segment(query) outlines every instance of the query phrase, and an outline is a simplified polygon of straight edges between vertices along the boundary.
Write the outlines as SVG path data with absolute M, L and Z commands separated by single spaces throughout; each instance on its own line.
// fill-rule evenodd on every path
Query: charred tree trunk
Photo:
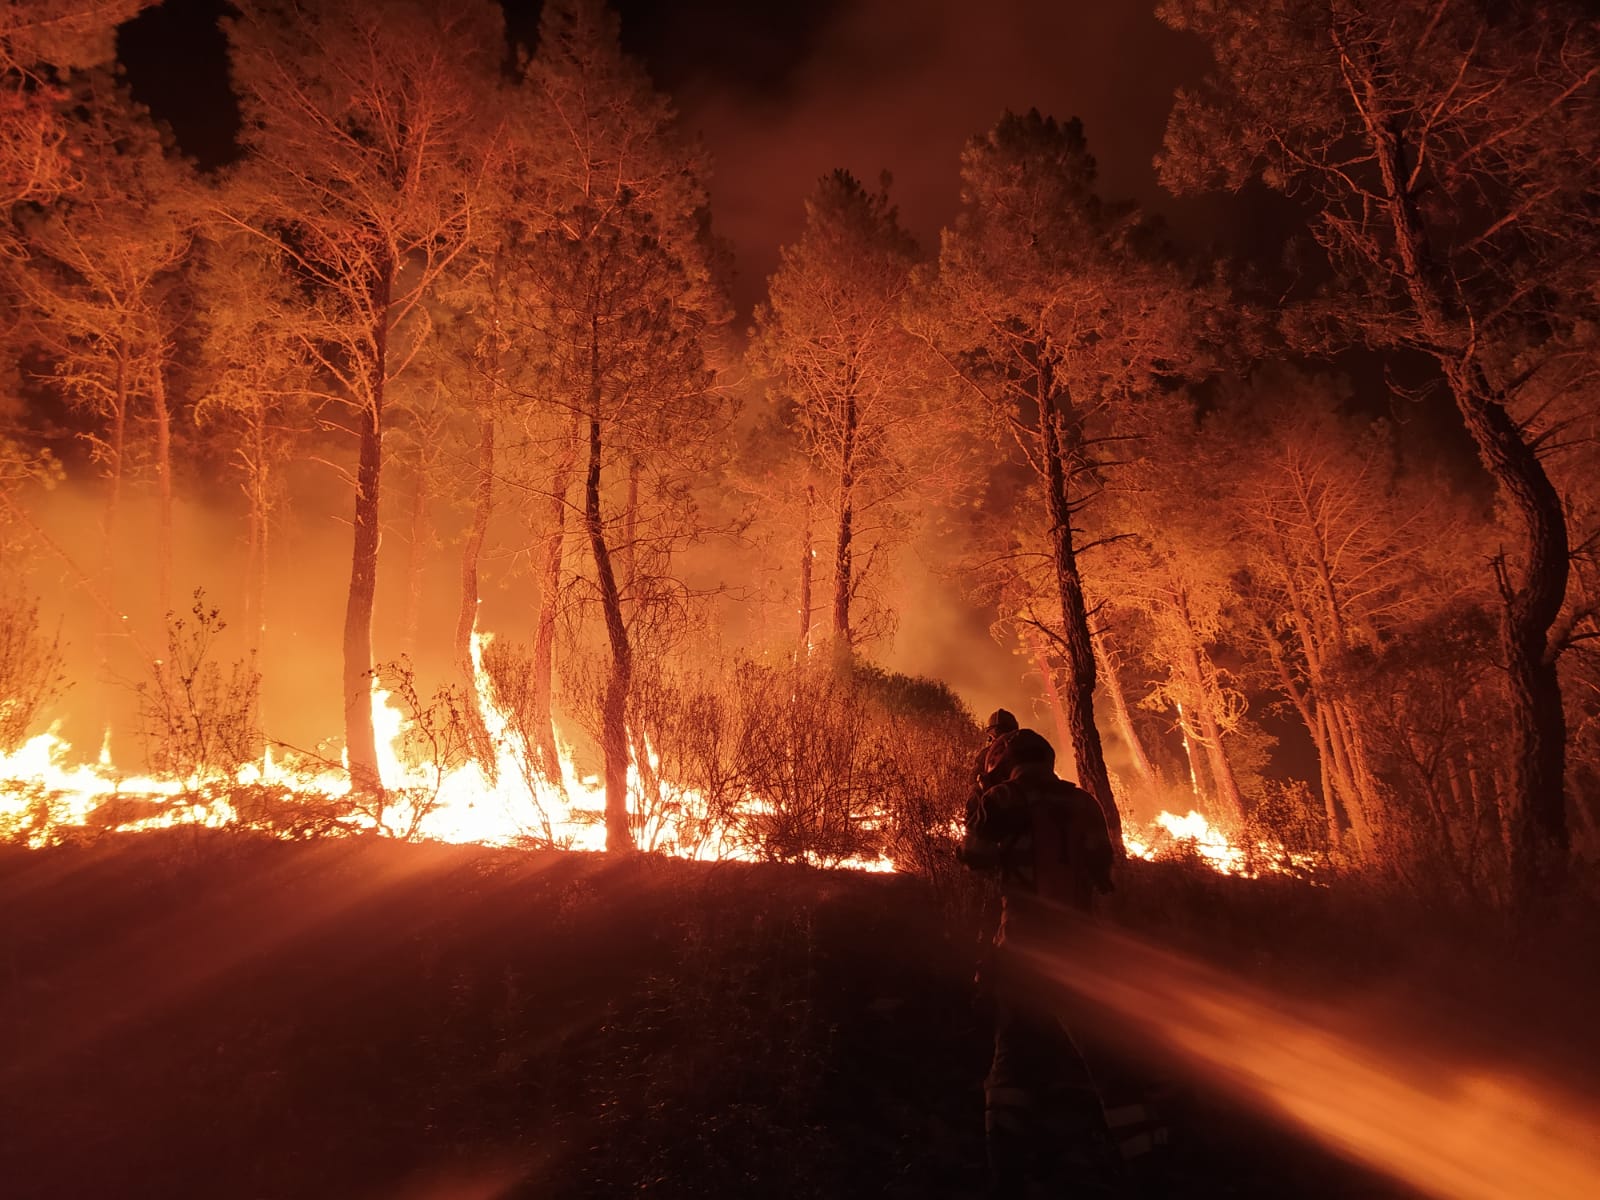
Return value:
M 372 291 L 375 326 L 373 330 L 373 360 L 370 366 L 369 394 L 358 415 L 359 454 L 353 524 L 353 553 L 344 630 L 343 655 L 344 712 L 349 771 L 353 788 L 376 796 L 381 825 L 383 799 L 371 703 L 372 633 L 379 545 L 379 497 L 382 461 L 382 442 L 393 265 L 384 263 L 375 274 Z
M 585 526 L 596 568 L 596 577 L 611 656 L 602 709 L 602 742 L 604 759 L 606 850 L 620 852 L 635 850 L 627 808 L 628 739 L 626 713 L 632 673 L 632 652 L 603 523 L 601 507 L 602 444 L 600 414 L 602 400 L 597 321 L 590 324 L 590 389 L 588 462 L 585 486 Z
M 581 413 L 574 411 L 572 427 L 552 477 L 549 524 L 545 537 L 541 568 L 541 588 L 532 660 L 531 694 L 533 750 L 541 772 L 548 781 L 558 787 L 564 786 L 554 730 L 553 707 L 553 672 L 556 626 L 563 567 L 569 497 L 578 457 Z
M 1113 796 L 1093 710 L 1096 669 L 1081 578 L 1077 563 L 1072 507 L 1068 497 L 1067 476 L 1059 426 L 1057 386 L 1050 363 L 1041 353 L 1037 366 L 1039 422 L 1045 467 L 1044 488 L 1057 588 L 1062 609 L 1064 642 L 1070 675 L 1065 708 L 1080 783 L 1101 805 L 1114 845 L 1120 853 L 1122 842 L 1121 820 Z

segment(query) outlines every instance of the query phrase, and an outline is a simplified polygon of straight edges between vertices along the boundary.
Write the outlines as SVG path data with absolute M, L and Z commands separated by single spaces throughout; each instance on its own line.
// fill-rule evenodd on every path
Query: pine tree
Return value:
M 294 271 L 311 303 L 307 341 L 331 400 L 348 410 L 358 448 L 354 493 L 352 564 L 344 631 L 342 689 L 350 773 L 358 788 L 380 787 L 371 709 L 372 625 L 378 560 L 380 491 L 391 384 L 408 369 L 431 333 L 428 298 L 472 236 L 483 181 L 494 161 L 493 105 L 486 98 L 495 77 L 503 38 L 499 7 L 485 0 L 412 0 L 376 6 L 357 0 L 247 0 L 227 23 L 233 74 L 244 120 L 241 140 L 249 154 L 239 182 L 238 223 L 274 243 Z

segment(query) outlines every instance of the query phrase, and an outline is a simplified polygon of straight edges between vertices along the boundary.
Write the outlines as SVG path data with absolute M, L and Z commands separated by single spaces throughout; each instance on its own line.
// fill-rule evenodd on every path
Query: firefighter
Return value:
M 1025 728 L 1008 734 L 999 760 L 986 768 L 990 776 L 1004 772 L 969 802 L 962 860 L 970 867 L 998 878 L 1002 911 L 988 960 L 980 969 L 991 993 L 994 1013 L 994 1054 L 985 1084 L 986 1135 L 993 1196 L 1021 1197 L 1030 1186 L 1112 1194 L 1120 1187 L 1121 1163 L 1110 1139 L 1095 1085 L 1056 1004 L 1042 1002 L 1037 988 L 1027 988 L 1020 957 L 1028 948 L 1049 951 L 1073 917 L 1090 913 L 1095 894 L 1111 890 L 1112 843 L 1101 808 L 1090 793 L 1054 775 L 1054 747 L 1039 733 Z

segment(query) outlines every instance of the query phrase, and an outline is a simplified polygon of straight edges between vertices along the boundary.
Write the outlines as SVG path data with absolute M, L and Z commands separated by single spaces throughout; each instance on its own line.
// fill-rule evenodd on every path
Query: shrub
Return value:
M 45 633 L 40 625 L 37 601 L 8 585 L 0 593 L 0 752 L 11 753 L 20 747 L 45 709 L 65 691 L 67 685 L 62 666 L 63 656 L 59 633 Z

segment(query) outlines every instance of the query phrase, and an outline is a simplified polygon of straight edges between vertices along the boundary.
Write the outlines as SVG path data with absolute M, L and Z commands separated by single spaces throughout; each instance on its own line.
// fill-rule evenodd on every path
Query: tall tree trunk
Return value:
M 1141 785 L 1152 798 L 1159 788 L 1158 776 L 1134 725 L 1119 672 L 1120 658 L 1105 633 L 1092 633 L 1091 640 L 1096 656 L 1097 665 L 1122 736 L 1128 748 L 1131 763 Z
M 246 465 L 247 513 L 247 559 L 243 601 L 247 630 L 247 648 L 260 669 L 266 625 L 266 608 L 265 601 L 268 572 L 269 530 L 269 466 L 265 451 L 267 438 L 265 414 L 258 409 L 250 413 L 245 435 L 248 444 Z
M 1566 525 L 1560 500 L 1533 451 L 1518 438 L 1514 444 L 1520 455 L 1507 454 L 1497 479 L 1503 493 L 1510 493 L 1525 525 L 1525 566 L 1521 580 L 1513 584 L 1503 562 L 1498 569 L 1504 600 L 1501 628 L 1502 654 L 1506 662 L 1512 719 L 1511 798 L 1508 844 L 1513 891 L 1518 904 L 1524 906 L 1564 885 L 1570 847 L 1565 798 L 1566 719 L 1554 652 L 1547 637 L 1563 601 L 1569 569 Z M 1503 408 L 1495 404 L 1496 418 L 1486 417 L 1482 423 L 1515 429 Z
M 1321 645 L 1315 632 L 1317 628 L 1302 597 L 1291 585 L 1289 593 L 1290 615 L 1306 665 L 1306 691 L 1320 728 L 1326 755 L 1324 762 L 1331 778 L 1340 816 L 1347 827 L 1357 856 L 1369 857 L 1374 849 L 1369 819 L 1369 800 L 1375 799 L 1375 794 L 1363 789 L 1372 782 L 1370 775 L 1362 773 L 1358 747 L 1352 744 L 1346 724 L 1340 720 L 1339 709 L 1326 682 Z
M 105 614 L 105 645 L 102 652 L 102 666 L 109 662 L 110 643 L 119 633 L 118 623 L 121 619 L 118 581 L 119 549 L 121 540 L 122 494 L 125 472 L 130 383 L 126 356 L 119 351 L 106 468 L 107 489 L 102 526 L 103 539 L 102 558 L 102 592 L 112 606 Z
M 598 321 L 591 322 L 589 420 L 589 452 L 585 488 L 585 525 L 592 552 L 611 657 L 602 710 L 602 742 L 604 759 L 606 850 L 618 852 L 635 850 L 627 809 L 628 744 L 626 711 L 632 673 L 632 651 L 621 608 L 621 600 L 606 539 L 601 508 L 602 445 L 600 416 L 602 397 L 598 341 Z
M 1035 668 L 1043 683 L 1055 726 L 1056 744 L 1059 750 L 1056 762 L 1057 774 L 1064 778 L 1075 777 L 1077 773 L 1072 740 L 1061 690 L 1057 682 L 1055 668 L 1050 659 L 1048 647 L 1040 631 L 1031 625 L 1024 626 L 1029 650 L 1034 660 Z
M 807 483 L 804 495 L 804 511 L 799 578 L 799 626 L 795 662 L 806 663 L 811 653 L 811 632 L 814 608 L 813 587 L 813 575 L 815 563 L 814 527 L 815 487 Z
M 1332 699 L 1325 704 L 1330 726 L 1335 733 L 1335 744 L 1339 746 L 1351 786 L 1351 794 L 1347 807 L 1353 833 L 1365 853 L 1370 853 L 1377 845 L 1373 827 L 1374 814 L 1382 812 L 1382 792 L 1376 773 L 1371 765 L 1363 734 L 1350 705 L 1342 699 Z
M 1465 765 L 1467 786 L 1470 798 L 1470 812 L 1476 841 L 1484 850 L 1496 852 L 1497 862 L 1504 866 L 1506 843 L 1500 821 L 1499 809 L 1492 788 L 1486 785 L 1483 770 L 1471 736 L 1465 738 L 1462 751 Z M 1464 726 L 1470 728 L 1470 721 L 1466 699 L 1457 701 L 1457 712 Z M 1481 703 L 1484 699 L 1480 685 L 1476 699 Z
M 1170 592 L 1181 634 L 1177 665 L 1194 700 L 1194 712 L 1200 740 L 1207 760 L 1217 799 L 1225 810 L 1224 815 L 1242 829 L 1245 823 L 1243 800 L 1223 742 L 1223 731 L 1217 719 L 1218 698 L 1208 662 L 1203 660 L 1204 651 L 1192 618 L 1185 587 L 1179 583 Z
M 1275 631 L 1262 622 L 1259 629 L 1278 678 L 1281 690 L 1289 697 L 1313 742 L 1319 770 L 1319 783 L 1323 804 L 1325 825 L 1329 848 L 1337 850 L 1343 842 L 1344 827 L 1333 777 L 1331 752 L 1324 722 L 1316 707 L 1315 698 L 1296 681 Z
M 1564 883 L 1570 844 L 1565 802 L 1566 723 L 1555 657 L 1547 639 L 1564 601 L 1570 571 L 1568 531 L 1563 505 L 1535 449 L 1505 407 L 1505 398 L 1487 377 L 1475 352 L 1476 333 L 1462 330 L 1463 318 L 1452 316 L 1427 237 L 1417 194 L 1409 187 L 1403 131 L 1370 118 L 1367 131 L 1375 149 L 1399 270 L 1424 336 L 1433 348 L 1458 410 L 1484 466 L 1522 525 L 1520 578 L 1502 558 L 1495 564 L 1504 602 L 1499 640 L 1508 678 L 1512 743 L 1508 843 L 1514 899 L 1522 905 Z M 1377 97 L 1378 81 L 1369 75 L 1360 80 L 1369 100 Z
M 1081 577 L 1079 573 L 1058 418 L 1056 383 L 1049 362 L 1041 354 L 1038 370 L 1039 419 L 1046 472 L 1043 480 L 1057 588 L 1061 605 L 1070 682 L 1064 698 L 1068 724 L 1081 785 L 1099 801 L 1116 849 L 1122 846 L 1121 819 L 1114 800 L 1093 710 L 1096 670 Z
M 251 479 L 250 520 L 251 560 L 246 582 L 247 650 L 258 681 L 257 718 L 261 729 L 271 728 L 271 717 L 260 681 L 265 672 L 267 627 L 266 600 L 272 549 L 270 514 L 270 465 L 263 454 Z M 263 745 L 263 758 L 270 754 L 270 746 Z M 258 451 L 265 451 L 264 441 L 257 445 Z
M 582 414 L 575 410 L 571 429 L 552 476 L 549 523 L 545 536 L 541 567 L 541 587 L 531 668 L 532 735 L 536 743 L 532 748 L 545 779 L 558 788 L 564 786 L 554 731 L 553 706 L 553 667 L 558 604 L 562 578 L 569 495 L 577 463 Z
M 1179 655 L 1179 667 L 1194 698 L 1193 713 L 1198 736 L 1215 790 L 1215 797 L 1224 810 L 1223 815 L 1239 828 L 1243 828 L 1245 817 L 1242 797 L 1223 743 L 1223 731 L 1216 718 L 1215 701 L 1205 667 L 1191 637 L 1183 642 Z
M 850 606 L 853 587 L 853 505 L 855 437 L 858 419 L 855 397 L 851 392 L 845 400 L 839 488 L 839 513 L 835 552 L 832 627 L 834 659 L 838 662 L 847 662 L 851 654 Z
M 494 768 L 494 752 L 489 743 L 472 644 L 480 602 L 478 568 L 493 508 L 495 456 L 495 422 L 492 414 L 483 416 L 479 429 L 479 449 L 473 518 L 463 545 L 461 567 L 461 593 L 453 650 L 466 691 L 470 737 L 475 741 L 479 762 L 491 773 Z
M 420 622 L 424 574 L 424 554 L 429 535 L 428 509 L 430 482 L 426 457 L 429 450 L 419 444 L 414 468 L 413 485 L 408 522 L 409 533 L 405 574 L 405 595 L 402 622 L 402 651 L 409 658 L 415 659 Z
M 1180 738 L 1192 795 L 1198 807 L 1203 805 L 1207 790 L 1202 782 L 1202 767 L 1194 749 L 1195 738 L 1191 737 L 1187 712 L 1180 701 L 1175 703 L 1178 716 Z
M 628 725 L 638 792 L 637 820 L 640 843 L 644 849 L 655 849 L 654 840 L 662 831 L 649 826 L 661 812 L 661 786 L 652 759 L 647 730 L 635 720 L 629 720 Z M 622 597 L 636 618 L 641 595 L 641 583 L 638 572 L 638 514 L 641 465 L 637 457 L 630 457 L 623 521 L 623 541 L 620 548 L 623 570 Z
M 1336 795 L 1357 855 L 1368 858 L 1374 849 L 1360 777 L 1344 726 L 1338 717 L 1337 706 L 1330 701 L 1318 700 L 1317 711 L 1328 752 L 1328 761 Z
M 122 493 L 125 469 L 130 383 L 126 347 L 119 345 L 106 462 L 106 496 L 102 522 L 102 545 L 99 589 L 103 598 L 99 654 L 99 675 L 102 681 L 109 681 L 117 675 L 113 662 L 113 647 L 125 632 L 126 618 L 121 609 L 119 562 L 120 556 Z M 100 709 L 103 758 L 110 744 L 113 709 L 104 700 Z
M 156 446 L 156 472 L 158 491 L 158 601 L 163 617 L 172 610 L 174 538 L 171 423 L 167 397 L 163 354 L 157 353 L 151 365 L 151 397 Z
M 373 311 L 378 315 L 373 331 L 374 351 L 367 400 L 358 415 L 359 453 L 353 523 L 353 551 L 343 638 L 343 686 L 347 754 L 352 787 L 375 796 L 381 828 L 383 799 L 372 710 L 372 629 L 376 592 L 379 540 L 379 494 L 381 477 L 383 420 L 387 371 L 388 327 L 394 268 L 388 263 L 380 265 L 373 282 Z

